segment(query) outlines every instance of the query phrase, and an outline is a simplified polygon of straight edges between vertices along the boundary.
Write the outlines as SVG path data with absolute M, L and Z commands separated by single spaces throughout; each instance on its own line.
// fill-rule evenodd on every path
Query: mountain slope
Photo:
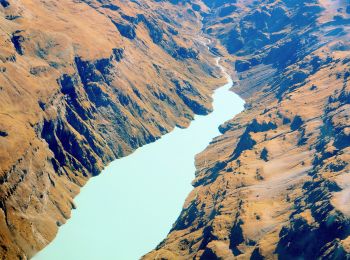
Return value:
M 204 31 L 220 41 L 211 47 L 213 51 L 226 57 L 227 65 L 238 78 L 234 90 L 247 100 L 245 111 L 220 127 L 223 135 L 217 138 L 196 158 L 197 172 L 193 183 L 194 189 L 186 200 L 183 210 L 166 239 L 153 251 L 144 257 L 148 259 L 160 258 L 171 259 L 275 259 L 343 259 L 349 257 L 349 202 L 348 198 L 349 145 L 349 124 L 350 26 L 349 8 L 345 1 L 237 1 L 211 1 L 211 13 L 204 16 Z
M 170 3 L 142 1 L 51 1 L 23 0 L 17 1 L 8 0 L 0 2 L 2 40 L 0 50 L 0 201 L 0 258 L 13 259 L 28 259 L 53 239 L 58 229 L 70 216 L 70 212 L 75 206 L 72 200 L 90 177 L 98 175 L 106 164 L 115 159 L 127 155 L 140 146 L 154 141 L 177 126 L 186 127 L 195 114 L 207 114 L 211 109 L 211 94 L 213 89 L 222 82 L 214 66 L 212 57 L 208 54 L 200 36 L 200 23 L 196 13 L 189 13 L 183 8 L 176 8 Z
M 177 126 L 186 127 L 195 114 L 207 114 L 211 109 L 211 92 L 223 81 L 213 63 L 213 55 L 222 56 L 227 69 L 236 80 L 233 90 L 246 100 L 245 111 L 220 127 L 222 133 L 196 159 L 197 170 L 193 190 L 185 202 L 183 210 L 166 239 L 144 258 L 186 259 L 279 258 L 291 259 L 342 258 L 349 257 L 349 191 L 347 174 L 349 170 L 349 99 L 350 47 L 349 43 L 350 7 L 346 0 L 278 0 L 274 1 L 212 0 L 195 1 L 183 0 L 128 1 L 118 0 L 64 0 L 59 2 L 51 0 L 0 0 L 2 39 L 0 51 L 0 257 L 7 259 L 29 259 L 53 239 L 58 229 L 70 216 L 74 197 L 90 177 L 98 175 L 106 164 L 115 159 L 129 154 L 139 146 L 154 141 Z M 210 54 L 204 44 L 210 38 Z

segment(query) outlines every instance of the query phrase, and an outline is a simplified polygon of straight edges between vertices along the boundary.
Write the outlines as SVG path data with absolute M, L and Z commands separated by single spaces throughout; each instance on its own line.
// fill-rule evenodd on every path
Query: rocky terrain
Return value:
M 193 184 L 194 188 L 184 204 L 183 210 L 166 239 L 153 251 L 146 255 L 145 259 L 331 259 L 350 259 L 350 198 L 349 194 L 350 130 L 349 112 L 350 92 L 350 3 L 343 1 L 320 0 L 296 1 L 249 1 L 206 1 L 212 11 L 204 16 L 204 32 L 218 40 L 216 45 L 211 46 L 213 51 L 226 57 L 227 65 L 237 80 L 233 89 L 246 100 L 245 111 L 220 127 L 222 135 L 215 139 L 196 159 L 197 172 Z
M 211 109 L 211 92 L 223 82 L 212 56 L 222 56 L 227 69 L 236 80 L 233 90 L 246 100 L 245 111 L 220 127 L 222 133 L 196 159 L 197 171 L 193 190 L 186 200 L 181 214 L 167 237 L 155 250 L 146 255 L 145 259 L 317 259 L 342 259 L 350 257 L 349 164 L 350 128 L 349 124 L 350 32 L 350 3 L 345 0 L 276 0 L 272 1 L 234 0 L 135 0 L 131 1 L 121 0 L 0 0 L 1 26 L 0 69 L 0 259 L 29 259 L 54 238 L 59 226 L 66 222 L 74 205 L 73 199 L 90 177 L 98 175 L 110 161 L 129 154 L 138 147 L 154 141 L 177 126 L 186 127 L 195 114 L 207 114 Z M 203 43 L 207 41 L 210 37 L 210 53 Z
M 190 12 L 183 8 L 175 8 L 171 3 L 151 1 L 65 0 L 61 1 L 47 0 L 0 0 L 1 43 L 0 50 L 0 248 L 0 259 L 23 259 L 30 258 L 54 238 L 58 229 L 70 216 L 71 209 L 75 207 L 73 199 L 89 178 L 98 174 L 110 161 L 129 154 L 138 147 L 154 141 L 177 126 L 186 127 L 195 114 L 207 114 L 211 109 L 211 92 L 223 82 L 213 58 L 202 43 L 200 17 L 196 11 Z

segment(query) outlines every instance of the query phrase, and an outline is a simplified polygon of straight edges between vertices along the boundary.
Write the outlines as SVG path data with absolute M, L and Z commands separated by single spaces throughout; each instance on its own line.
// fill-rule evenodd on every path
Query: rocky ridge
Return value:
M 186 200 L 182 212 L 165 240 L 153 251 L 146 255 L 146 259 L 349 259 L 349 189 L 348 185 L 349 159 L 349 80 L 350 66 L 349 31 L 349 4 L 345 1 L 239 1 L 207 1 L 211 11 L 204 15 L 204 31 L 219 41 L 211 46 L 212 51 L 225 57 L 227 67 L 237 79 L 233 89 L 246 100 L 245 111 L 220 127 L 222 135 L 216 138 L 196 159 L 197 171 L 193 190 Z
M 105 165 L 112 160 L 127 155 L 140 146 L 153 141 L 177 126 L 186 127 L 195 114 L 207 114 L 210 110 L 210 94 L 221 82 L 211 56 L 203 45 L 202 35 L 211 39 L 210 52 L 223 57 L 226 67 L 236 79 L 233 90 L 247 100 L 245 111 L 220 127 L 222 133 L 196 159 L 197 170 L 192 192 L 187 199 L 182 212 L 166 239 L 144 258 L 182 259 L 260 259 L 265 258 L 300 259 L 341 259 L 349 257 L 349 212 L 348 208 L 349 134 L 349 5 L 345 0 L 269 1 L 217 0 L 213 1 L 163 0 L 147 1 L 97 0 L 65 1 L 5 0 L 0 2 L 2 41 L 0 49 L 0 145 L 1 149 L 0 160 L 0 257 L 7 259 L 28 259 L 53 239 L 59 226 L 66 222 L 74 205 L 73 199 L 89 178 L 99 174 Z
M 211 111 L 211 94 L 214 88 L 223 82 L 213 65 L 214 61 L 201 42 L 199 17 L 196 12 L 190 13 L 167 2 L 90 0 L 72 1 L 0 0 L 1 35 L 0 58 L 0 253 L 0 259 L 29 259 L 54 238 L 59 226 L 65 223 L 75 205 L 72 200 L 89 178 L 98 175 L 110 161 L 128 155 L 138 147 L 155 140 L 175 127 L 186 127 L 196 114 L 206 114 Z M 199 35 L 197 40 L 192 35 Z

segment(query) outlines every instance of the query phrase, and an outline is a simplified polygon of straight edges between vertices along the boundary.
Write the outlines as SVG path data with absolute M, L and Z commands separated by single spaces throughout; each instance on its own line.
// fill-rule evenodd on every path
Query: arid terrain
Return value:
M 199 18 L 168 3 L 117 1 L 47 1 L 27 0 L 13 1 L 0 1 L 1 20 L 0 75 L 0 208 L 0 258 L 11 259 L 28 259 L 50 242 L 55 236 L 59 226 L 65 223 L 74 207 L 73 199 L 89 178 L 99 174 L 105 165 L 116 158 L 127 155 L 141 145 L 154 141 L 177 126 L 186 127 L 195 114 L 207 114 L 211 109 L 211 93 L 222 81 L 212 56 L 208 54 L 201 38 Z M 186 18 L 179 24 L 179 16 Z
M 205 17 L 205 31 L 219 40 L 226 48 L 211 46 L 227 58 L 227 68 L 234 68 L 237 78 L 234 90 L 247 100 L 245 111 L 232 120 L 221 126 L 222 135 L 216 139 L 196 158 L 197 172 L 193 183 L 194 189 L 185 202 L 183 211 L 166 239 L 152 252 L 144 257 L 148 259 L 310 259 L 348 259 L 350 255 L 350 202 L 349 189 L 350 135 L 349 114 L 350 42 L 350 24 L 349 5 L 344 1 L 216 1 L 211 15 Z
M 0 0 L 1 21 L 0 78 L 0 259 L 29 259 L 54 239 L 59 227 L 65 223 L 75 205 L 72 200 L 90 177 L 95 176 L 112 160 L 128 155 L 138 147 L 154 141 L 177 126 L 186 127 L 196 114 L 208 114 L 211 110 L 211 92 L 225 81 L 216 66 L 214 57 L 221 56 L 225 66 L 236 81 L 233 90 L 246 100 L 245 111 L 220 127 L 221 134 L 196 159 L 197 171 L 193 190 L 185 202 L 182 212 L 169 234 L 155 250 L 146 255 L 144 259 L 342 259 L 350 257 L 350 188 L 349 184 L 350 138 L 350 3 L 345 0 L 283 0 L 263 1 L 241 0 L 80 0 Z

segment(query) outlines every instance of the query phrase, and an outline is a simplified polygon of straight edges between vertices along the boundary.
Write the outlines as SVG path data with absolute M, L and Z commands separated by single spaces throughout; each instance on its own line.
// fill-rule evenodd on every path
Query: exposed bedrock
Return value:
M 172 259 L 346 259 L 350 257 L 349 242 L 350 229 L 349 194 L 349 102 L 349 85 L 350 53 L 346 43 L 349 37 L 348 15 L 343 1 L 258 1 L 207 1 L 212 12 L 205 14 L 203 31 L 221 41 L 225 49 L 217 41 L 212 47 L 225 54 L 227 66 L 237 78 L 233 89 L 246 99 L 245 111 L 219 127 L 222 135 L 213 140 L 209 146 L 196 157 L 196 176 L 193 182 L 194 188 L 186 200 L 182 211 L 169 234 L 153 251 L 143 257 L 147 259 L 159 258 Z
M 174 8 L 172 4 L 143 1 L 125 3 L 121 1 L 60 1 L 59 5 L 51 1 L 0 1 L 0 12 L 5 21 L 1 22 L 3 31 L 0 49 L 0 148 L 0 259 L 28 259 L 54 239 L 59 227 L 66 222 L 75 206 L 72 200 L 90 177 L 98 175 L 106 165 L 114 159 L 126 156 L 142 145 L 153 142 L 176 127 L 187 127 L 196 114 L 208 114 L 212 109 L 210 96 L 213 90 L 223 82 L 213 56 L 207 52 L 200 34 L 200 19 L 182 8 Z
M 186 200 L 182 211 L 167 237 L 144 258 L 182 259 L 342 259 L 350 257 L 349 220 L 349 147 L 350 143 L 349 108 L 350 49 L 349 40 L 349 8 L 343 0 L 273 1 L 219 0 L 160 0 L 152 1 L 86 0 L 80 1 L 64 0 L 58 5 L 53 1 L 23 0 L 0 1 L 1 25 L 0 70 L 0 259 L 28 259 L 54 239 L 59 227 L 66 222 L 75 206 L 73 199 L 90 177 L 98 175 L 110 161 L 129 154 L 142 145 L 155 141 L 176 126 L 185 128 L 197 113 L 203 115 L 212 111 L 210 93 L 224 82 L 213 58 L 219 56 L 234 80 L 233 90 L 246 100 L 245 111 L 219 127 L 222 135 L 212 141 L 205 151 L 197 155 L 194 188 Z

